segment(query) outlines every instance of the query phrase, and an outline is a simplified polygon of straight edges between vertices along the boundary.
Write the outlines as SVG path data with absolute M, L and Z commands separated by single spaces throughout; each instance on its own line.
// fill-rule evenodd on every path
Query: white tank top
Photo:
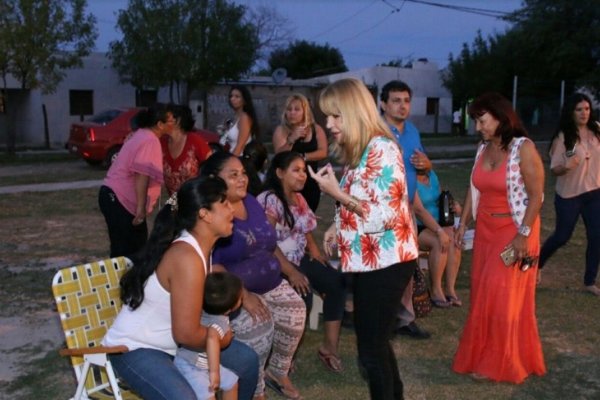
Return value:
M 140 348 L 148 348 L 163 351 L 174 356 L 176 352 L 177 346 L 172 335 L 170 293 L 163 288 L 154 272 L 148 279 L 144 288 L 144 299 L 142 303 L 135 311 L 126 306 L 122 308 L 110 329 L 102 340 L 102 344 L 107 346 L 126 345 L 130 351 Z M 196 240 L 189 232 L 184 230 L 181 234 L 173 243 L 180 241 L 190 244 L 196 251 L 202 260 L 206 274 L 207 266 L 206 260 Z
M 233 151 L 237 144 L 239 136 L 239 118 L 225 133 L 220 139 L 220 144 L 224 145 L 229 145 L 229 152 Z M 250 135 L 247 141 L 244 146 L 252 141 L 252 135 Z

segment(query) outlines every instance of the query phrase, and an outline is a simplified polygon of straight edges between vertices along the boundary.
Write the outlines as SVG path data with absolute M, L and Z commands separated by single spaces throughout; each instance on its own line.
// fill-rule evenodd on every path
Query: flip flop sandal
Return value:
M 451 305 L 456 307 L 460 307 L 462 306 L 462 302 L 458 297 L 452 296 L 446 296 L 447 301 L 451 303 Z
M 289 389 L 286 388 L 282 385 L 275 379 L 265 374 L 265 384 L 279 395 L 291 400 L 302 400 L 301 395 L 297 392 L 294 394 L 291 393 Z
M 326 368 L 332 372 L 337 373 L 341 373 L 343 370 L 341 359 L 337 356 L 333 354 L 326 354 L 319 350 L 318 352 L 318 356 Z
M 450 301 L 435 299 L 432 298 L 431 301 L 434 307 L 441 308 L 448 308 L 452 306 L 452 304 Z

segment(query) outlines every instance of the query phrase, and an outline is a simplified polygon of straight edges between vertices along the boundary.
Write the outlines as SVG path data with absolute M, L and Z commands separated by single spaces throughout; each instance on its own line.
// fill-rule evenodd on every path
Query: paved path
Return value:
M 0 194 L 10 194 L 26 192 L 45 192 L 63 190 L 67 190 L 82 189 L 98 187 L 102 185 L 103 180 L 82 180 L 84 181 L 61 182 L 32 184 L 5 186 L 0 186 Z M 432 160 L 435 165 L 455 163 L 466 162 L 472 162 L 472 158 L 462 158 L 458 159 L 444 159 Z
M 86 180 L 84 181 L 61 182 L 51 183 L 30 184 L 22 185 L 17 185 L 0 187 L 0 194 L 8 194 L 26 192 L 44 192 L 62 190 L 81 189 L 97 187 L 100 187 L 103 181 L 101 180 Z

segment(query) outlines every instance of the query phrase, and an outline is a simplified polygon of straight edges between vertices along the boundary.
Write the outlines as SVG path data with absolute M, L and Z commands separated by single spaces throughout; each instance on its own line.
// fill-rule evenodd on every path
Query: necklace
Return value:
M 488 147 L 487 158 L 487 162 L 490 166 L 490 170 L 495 170 L 497 165 L 501 162 L 503 158 L 503 154 L 502 150 L 498 150 L 494 152 L 493 153 L 492 146 Z

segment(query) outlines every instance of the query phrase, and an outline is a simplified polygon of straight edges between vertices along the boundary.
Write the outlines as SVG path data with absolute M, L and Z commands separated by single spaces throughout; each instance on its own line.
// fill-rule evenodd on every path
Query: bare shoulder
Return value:
M 185 242 L 174 242 L 165 253 L 159 265 L 159 274 L 170 280 L 174 277 L 183 277 L 192 278 L 201 271 L 204 271 L 202 260 L 193 247 L 189 244 Z

